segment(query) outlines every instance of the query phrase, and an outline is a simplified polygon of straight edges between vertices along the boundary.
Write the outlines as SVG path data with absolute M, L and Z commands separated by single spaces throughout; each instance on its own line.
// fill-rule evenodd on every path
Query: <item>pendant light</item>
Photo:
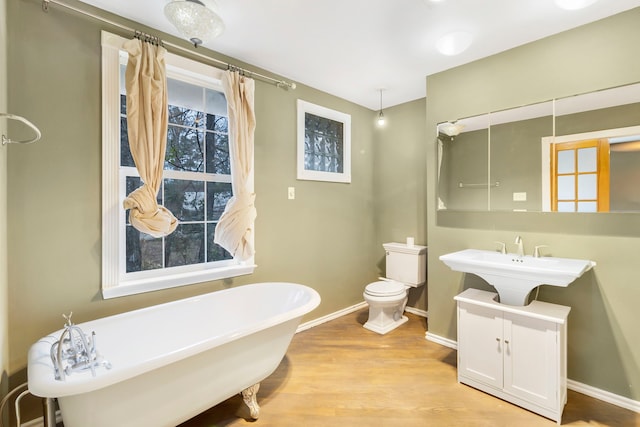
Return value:
M 180 34 L 192 42 L 196 48 L 204 42 L 211 40 L 218 36 L 223 32 L 225 27 L 222 19 L 218 13 L 218 7 L 214 0 L 173 0 L 165 6 L 164 11 L 166 17 L 178 30 Z
M 379 89 L 380 95 L 380 108 L 378 116 L 377 122 L 379 126 L 383 126 L 385 123 L 385 118 L 382 109 L 382 92 L 385 90 L 382 88 Z

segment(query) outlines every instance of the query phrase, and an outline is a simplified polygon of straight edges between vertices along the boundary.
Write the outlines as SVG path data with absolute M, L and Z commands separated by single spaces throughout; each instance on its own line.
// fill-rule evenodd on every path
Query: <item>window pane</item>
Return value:
M 179 266 L 202 263 L 204 262 L 205 243 L 204 236 L 204 224 L 180 224 L 173 233 L 166 237 L 165 248 L 165 259 L 166 267 L 170 267 Z
M 575 176 L 559 176 L 557 184 L 558 184 L 558 200 L 565 200 L 569 199 L 571 200 L 575 199 Z
M 204 125 L 204 114 L 200 111 L 181 107 L 169 104 L 168 109 L 168 119 L 169 125 L 178 125 L 187 127 L 196 128 L 200 127 Z
M 215 131 L 221 133 L 228 133 L 228 119 L 226 116 L 207 114 L 207 124 L 206 128 L 210 131 Z
M 206 135 L 207 142 L 206 153 L 207 151 L 206 173 L 224 174 L 230 174 L 230 166 L 229 153 L 228 136 L 226 135 L 209 132 Z
M 562 151 L 558 151 L 557 155 L 558 157 L 558 165 L 557 169 L 559 174 L 568 173 L 575 173 L 575 154 L 574 150 L 564 150 Z
M 127 112 L 126 105 L 126 94 L 121 94 L 120 97 L 120 114 L 126 117 Z
M 578 202 L 578 212 L 597 212 L 597 203 L 595 202 Z
M 314 115 L 309 113 L 305 113 L 305 169 L 310 170 L 329 172 L 343 173 L 343 123 Z
M 164 169 L 169 170 L 174 170 L 198 172 L 202 172 L 204 160 L 203 143 L 204 136 L 202 132 L 192 128 L 186 128 L 172 125 L 168 125 L 167 144 Z
M 214 243 L 215 223 L 207 223 L 207 240 L 208 244 L 207 251 L 207 262 L 226 260 L 233 259 L 230 253 L 228 252 L 220 246 Z
M 597 169 L 597 150 L 594 146 L 590 148 L 584 148 L 578 149 L 578 172 L 595 172 Z
M 578 199 L 582 200 L 585 199 L 597 199 L 597 185 L 596 174 L 582 174 L 578 176 Z
M 205 89 L 206 103 L 206 110 L 207 114 L 219 116 L 227 116 L 227 103 L 226 98 L 223 92 L 218 91 L 210 89 Z M 208 129 L 214 129 L 209 127 L 208 127 Z
M 575 203 L 573 202 L 558 202 L 558 212 L 575 212 Z
M 129 272 L 143 271 L 162 268 L 162 238 L 154 238 L 147 234 L 140 232 L 132 226 L 126 225 L 126 271 Z
M 217 221 L 220 217 L 228 201 L 232 195 L 232 190 L 231 183 L 222 183 L 206 182 L 207 190 L 207 221 Z
M 199 115 L 201 120 L 205 105 L 204 90 L 202 87 L 185 82 L 173 79 L 167 79 L 168 100 L 168 104 L 174 108 L 174 112 L 170 107 L 169 123 L 183 124 L 191 126 L 196 124 L 197 116 L 195 112 Z M 176 114 L 180 111 L 187 114 L 184 115 Z M 199 125 L 204 124 L 198 120 Z M 172 117 L 175 113 L 176 117 Z
M 204 221 L 204 182 L 200 181 L 195 181 L 171 179 L 164 179 L 164 206 L 168 209 L 181 221 Z
M 126 117 L 121 117 L 120 121 L 121 121 L 120 149 L 120 166 L 127 166 L 136 167 L 130 150 L 127 131 L 128 131 L 127 125 L 127 121 Z
M 119 83 L 119 93 L 122 95 L 126 95 L 126 82 L 125 78 L 126 72 L 126 64 L 120 64 L 119 69 L 120 78 Z M 122 105 L 121 103 L 121 113 L 126 114 L 126 105 L 124 110 L 122 110 L 123 103 Z M 121 98 L 121 102 L 123 98 Z

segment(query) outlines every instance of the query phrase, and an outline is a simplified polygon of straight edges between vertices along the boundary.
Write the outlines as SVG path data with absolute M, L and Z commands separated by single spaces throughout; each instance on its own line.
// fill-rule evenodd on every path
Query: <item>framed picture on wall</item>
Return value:
M 308 180 L 351 183 L 351 116 L 347 114 L 301 100 L 297 100 L 297 178 L 301 180 Z

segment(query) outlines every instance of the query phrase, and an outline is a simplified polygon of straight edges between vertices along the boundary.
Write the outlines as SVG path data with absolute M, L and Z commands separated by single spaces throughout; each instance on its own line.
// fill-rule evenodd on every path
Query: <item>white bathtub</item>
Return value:
M 243 391 L 253 416 L 257 419 L 259 409 L 250 402 L 258 384 L 275 370 L 283 358 L 303 315 L 317 307 L 321 298 L 315 290 L 302 285 L 287 283 L 261 283 L 224 290 L 91 321 L 77 325 L 88 335 L 95 330 L 97 351 L 113 365 L 110 370 L 100 366 L 95 377 L 88 371 L 71 373 L 62 381 L 54 379 L 54 370 L 50 355 L 51 345 L 60 338 L 62 329 L 34 343 L 29 352 L 28 371 L 28 386 L 31 393 L 41 397 L 58 399 L 65 427 L 143 427 L 172 427 Z

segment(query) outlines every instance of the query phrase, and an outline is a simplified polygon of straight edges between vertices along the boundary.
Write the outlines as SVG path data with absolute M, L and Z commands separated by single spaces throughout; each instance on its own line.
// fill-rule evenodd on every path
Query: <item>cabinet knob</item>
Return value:
M 504 341 L 506 342 L 504 343 L 509 344 L 509 341 L 507 340 Z
M 499 342 L 500 342 L 500 338 L 496 337 L 496 341 Z

